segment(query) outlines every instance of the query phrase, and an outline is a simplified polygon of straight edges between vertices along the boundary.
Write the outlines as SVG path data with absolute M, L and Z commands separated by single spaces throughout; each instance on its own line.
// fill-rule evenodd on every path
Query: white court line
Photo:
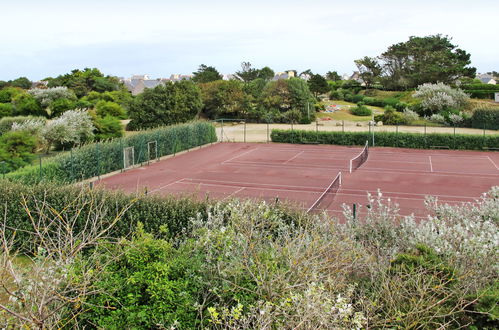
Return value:
M 385 168 L 368 168 L 362 167 L 358 169 L 357 168 L 356 172 L 361 171 L 383 173 L 410 174 L 430 174 L 433 176 L 455 176 L 470 175 L 474 175 L 474 178 L 489 178 L 496 175 L 491 173 L 458 172 L 436 171 L 432 172 L 428 171 L 417 171 L 401 170 Z M 339 166 L 335 167 L 329 166 L 323 166 L 307 165 L 305 166 L 289 165 L 285 167 L 283 165 L 266 163 L 260 162 L 248 162 L 236 161 L 229 164 L 224 162 L 224 165 L 233 166 L 241 166 L 241 165 L 257 167 L 274 167 L 290 169 L 321 169 L 326 170 L 345 169 L 349 170 L 347 164 L 344 166 Z
M 305 152 L 306 151 L 302 151 L 298 153 L 294 156 L 283 163 L 284 164 L 286 164 L 291 161 L 295 159 Z
M 430 171 L 433 172 L 433 169 L 431 156 L 427 156 L 429 157 L 430 169 Z
M 429 193 L 422 194 L 420 193 L 397 192 L 381 190 L 382 191 L 383 195 L 388 194 L 399 194 L 406 195 L 425 196 L 423 197 L 430 196 L 440 197 L 453 198 L 472 198 L 477 199 L 481 197 L 479 196 L 474 196 L 452 195 L 437 195 Z M 354 191 L 363 192 L 367 197 L 367 192 L 370 192 L 372 196 L 377 195 L 377 190 L 369 189 L 355 189 L 345 188 L 344 186 L 343 191 Z
M 499 168 L 492 159 L 488 156 L 486 157 L 490 160 L 497 170 L 499 170 Z
M 150 191 L 150 193 L 156 192 L 157 191 L 162 190 L 162 189 L 175 184 L 177 183 L 181 183 L 185 178 L 181 178 L 183 179 L 180 179 L 176 181 L 172 182 L 168 184 L 155 189 Z
M 225 198 L 223 199 L 230 199 L 230 198 L 238 193 L 243 190 L 247 188 L 246 187 L 242 187 L 236 191 L 232 193 L 228 196 Z
M 242 157 L 242 156 L 254 151 L 258 149 L 259 148 L 256 148 L 249 150 L 241 154 L 235 156 L 229 159 L 222 162 L 222 164 L 223 164 L 227 162 L 229 162 L 237 158 Z
M 304 190 L 284 189 L 277 189 L 260 187 L 241 187 L 246 189 L 251 189 L 265 191 L 273 191 L 292 192 L 307 193 L 314 194 L 318 194 L 321 192 L 310 191 Z M 201 186 L 203 185 L 208 186 L 225 187 L 229 187 L 242 188 L 240 187 L 242 186 L 234 185 L 213 184 L 207 183 L 199 183 L 191 182 L 193 183 L 187 182 L 179 182 L 177 183 L 184 184 Z
M 393 201 L 393 200 L 397 199 L 410 200 L 423 201 L 424 203 L 425 198 L 412 198 L 408 197 L 388 196 L 383 196 L 384 201 L 385 200 L 389 198 Z M 358 194 L 350 194 L 346 193 L 342 192 L 344 193 L 337 193 L 336 196 L 363 196 L 367 197 L 367 193 L 366 195 Z M 440 202 L 454 202 L 465 203 L 468 201 L 460 201 L 447 198 L 445 199 L 439 199 Z M 458 198 L 463 198 L 476 200 L 476 197 L 455 197 Z M 424 196 L 426 196 L 443 197 L 440 195 L 436 195 L 428 194 Z
M 248 185 L 269 186 L 275 187 L 294 188 L 315 189 L 320 190 L 316 192 L 322 192 L 323 188 L 322 187 L 312 186 L 308 186 L 286 185 L 273 184 L 261 183 L 250 182 L 234 181 L 217 180 L 209 179 L 201 179 L 189 178 L 185 178 L 182 180 L 194 182 L 198 181 L 205 182 L 210 182 L 222 184 L 225 183 L 236 185 L 240 187 L 243 185 Z

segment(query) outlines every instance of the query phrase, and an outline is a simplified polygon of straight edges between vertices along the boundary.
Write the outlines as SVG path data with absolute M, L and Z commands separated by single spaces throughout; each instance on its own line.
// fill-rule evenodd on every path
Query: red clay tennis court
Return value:
M 142 167 L 133 169 L 102 179 L 99 183 L 110 189 L 121 189 L 127 192 L 143 192 L 147 190 L 149 194 L 173 195 L 191 195 L 201 198 L 209 197 L 214 199 L 245 198 L 263 199 L 269 201 L 286 200 L 306 210 L 318 211 L 325 210 L 332 214 L 341 213 L 343 203 L 350 205 L 354 203 L 365 205 L 367 201 L 367 191 L 375 195 L 380 188 L 384 197 L 400 205 L 402 215 L 414 213 L 417 217 L 425 216 L 424 198 L 428 195 L 436 196 L 441 201 L 451 204 L 474 201 L 493 186 L 499 184 L 499 152 L 485 152 L 436 150 L 422 150 L 391 148 L 369 148 L 368 159 L 350 174 L 350 160 L 360 155 L 367 156 L 367 152 L 361 147 L 351 147 L 324 145 L 312 145 L 237 143 L 219 143 L 188 152 Z M 341 186 L 337 175 L 342 171 Z

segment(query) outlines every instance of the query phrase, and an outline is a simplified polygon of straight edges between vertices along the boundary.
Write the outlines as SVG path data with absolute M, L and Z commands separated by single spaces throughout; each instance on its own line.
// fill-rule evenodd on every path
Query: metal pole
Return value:
M 355 221 L 357 217 L 357 204 L 355 203 L 354 202 L 352 210 L 353 220 Z
M 267 121 L 267 144 L 269 141 L 269 124 Z
M 221 123 L 221 142 L 223 142 L 224 131 L 224 127 L 223 125 L 224 123 L 222 118 Z
M 342 130 L 343 134 L 345 130 L 345 124 L 343 119 L 342 121 Z
M 42 177 L 42 158 L 40 154 L 39 159 L 39 179 L 41 183 Z
M 244 122 L 244 143 L 246 143 L 246 122 Z
M 75 180 L 74 175 L 74 164 L 73 153 L 73 149 L 72 147 L 70 151 L 71 167 L 71 181 L 74 181 Z
M 484 123 L 483 135 L 482 144 L 482 148 L 486 147 L 485 146 L 486 130 L 486 124 Z
M 373 122 L 372 137 L 372 145 L 374 148 L 375 144 L 375 135 L 374 133 L 375 129 L 374 124 L 374 120 Z
M 395 145 L 397 148 L 398 144 L 398 132 L 399 126 L 397 123 L 396 128 L 396 138 Z
M 427 126 L 425 123 L 424 128 L 424 136 L 425 148 L 427 148 Z
M 456 127 L 455 124 L 453 129 L 454 131 L 453 141 L 454 149 L 456 149 Z
M 100 165 L 99 148 L 99 143 L 97 143 L 96 146 L 96 164 L 97 176 L 100 181 Z

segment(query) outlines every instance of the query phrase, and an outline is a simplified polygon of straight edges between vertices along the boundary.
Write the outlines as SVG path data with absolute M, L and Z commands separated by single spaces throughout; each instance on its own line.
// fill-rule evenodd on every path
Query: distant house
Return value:
M 183 80 L 191 80 L 193 77 L 193 75 L 186 75 L 176 74 L 172 74 L 170 77 L 170 81 L 175 82 Z
M 347 79 L 349 80 L 353 80 L 358 82 L 362 85 L 360 86 L 365 86 L 365 83 L 361 77 L 359 71 L 354 71 L 352 75 Z
M 311 78 L 311 74 L 307 73 L 301 73 L 299 76 L 299 78 L 304 80 L 307 81 Z
M 31 83 L 33 84 L 32 85 L 31 88 L 35 88 L 44 89 L 48 88 L 48 81 L 35 81 Z
M 222 76 L 222 80 L 227 80 L 225 81 L 232 80 L 238 80 L 243 81 L 243 79 L 236 74 L 223 74 Z
M 480 80 L 482 83 L 487 84 L 496 85 L 497 83 L 497 82 L 492 75 L 488 74 L 477 74 L 476 78 Z
M 283 80 L 291 78 L 296 77 L 295 71 L 291 70 L 288 70 L 290 71 L 280 72 L 276 73 L 272 80 L 276 81 L 279 80 Z
M 156 79 L 150 79 L 148 75 L 134 75 L 128 79 L 121 79 L 121 80 L 132 95 L 137 95 L 143 92 L 145 88 L 153 88 L 170 80 L 164 78 Z

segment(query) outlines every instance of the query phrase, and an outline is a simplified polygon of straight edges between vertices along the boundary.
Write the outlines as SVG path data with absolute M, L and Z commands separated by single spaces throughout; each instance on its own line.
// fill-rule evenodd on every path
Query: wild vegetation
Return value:
M 135 328 L 208 328 L 218 329 L 291 327 L 296 328 L 404 328 L 473 327 L 492 330 L 498 323 L 497 266 L 499 191 L 497 186 L 473 204 L 450 206 L 431 198 L 427 200 L 430 216 L 423 222 L 398 215 L 397 206 L 383 198 L 382 194 L 367 197 L 368 208 L 362 217 L 355 218 L 347 207 L 342 222 L 324 215 L 308 215 L 288 209 L 285 205 L 234 201 L 218 203 L 168 199 L 144 196 L 126 196 L 110 192 L 69 187 L 57 189 L 53 186 L 28 187 L 6 182 L 1 187 L 6 198 L 5 220 L 0 227 L 2 245 L 0 282 L 9 299 L 0 302 L 2 324 L 42 328 L 64 327 Z M 18 252 L 33 260 L 27 265 L 16 266 Z M 41 281 L 41 276 L 50 277 L 50 281 Z M 22 236 L 13 235 L 16 229 Z

